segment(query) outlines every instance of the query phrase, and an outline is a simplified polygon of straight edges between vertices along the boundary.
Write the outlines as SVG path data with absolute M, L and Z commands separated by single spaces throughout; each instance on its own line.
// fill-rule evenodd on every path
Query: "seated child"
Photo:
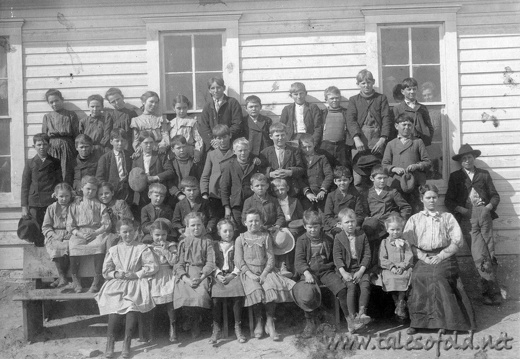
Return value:
M 301 134 L 306 133 L 311 134 L 315 140 L 315 144 L 318 145 L 321 143 L 323 130 L 323 122 L 321 112 L 317 105 L 306 102 L 307 91 L 305 85 L 300 82 L 291 83 L 290 96 L 293 99 L 294 103 L 286 106 L 282 111 L 280 119 L 280 123 L 287 125 L 287 139 L 293 141 L 298 141 Z
M 97 194 L 100 183 L 94 176 L 87 176 L 82 179 L 82 188 L 83 198 L 77 198 L 75 202 L 70 205 L 69 214 L 67 218 L 66 228 L 72 235 L 69 241 L 70 263 L 74 291 L 79 294 L 82 290 L 79 276 L 80 256 L 93 255 L 94 259 L 94 280 L 88 292 L 94 293 L 98 292 L 100 287 L 103 267 L 103 261 L 106 253 L 107 233 L 110 229 L 111 225 L 111 221 L 106 206 L 98 201 Z
M 498 285 L 497 272 L 498 263 L 495 254 L 495 242 L 493 234 L 493 225 L 492 221 L 498 217 L 495 211 L 500 201 L 500 197 L 495 187 L 491 176 L 488 171 L 475 167 L 475 158 L 481 155 L 481 150 L 473 150 L 469 144 L 463 144 L 459 150 L 458 154 L 452 157 L 453 160 L 460 162 L 462 168 L 450 174 L 445 200 L 445 204 L 448 209 L 455 217 L 459 223 L 463 233 L 467 240 L 470 233 L 471 237 L 471 253 L 481 279 L 483 303 L 487 305 L 501 304 L 501 293 L 504 300 L 507 298 L 507 292 Z
M 128 359 L 131 355 L 131 342 L 134 330 L 138 320 L 139 313 L 147 313 L 155 307 L 149 285 L 149 279 L 159 269 L 151 250 L 144 244 L 140 243 L 136 234 L 138 224 L 128 219 L 123 219 L 117 222 L 117 229 L 122 241 L 109 249 L 103 265 L 103 274 L 106 280 L 101 289 L 95 298 L 98 304 L 100 315 L 108 315 L 107 343 L 105 357 L 110 358 L 114 357 L 114 347 L 116 332 L 123 317 L 125 318 L 125 334 L 121 356 Z
M 180 190 L 184 193 L 186 197 L 176 204 L 173 214 L 172 228 L 178 233 L 173 233 L 174 237 L 179 238 L 185 231 L 184 219 L 189 212 L 199 212 L 203 213 L 205 218 L 204 225 L 207 234 L 211 236 L 215 232 L 217 219 L 215 216 L 208 200 L 201 198 L 199 186 L 199 182 L 194 176 L 189 176 L 184 178 L 183 178 L 180 184 Z
M 306 174 L 306 186 L 303 190 L 305 197 L 303 200 L 303 205 L 305 209 L 311 209 L 323 212 L 325 205 L 325 200 L 328 193 L 333 182 L 333 174 L 332 169 L 326 156 L 315 153 L 315 145 L 312 136 L 304 133 L 300 138 L 300 148 L 303 154 L 303 167 Z
M 52 195 L 56 186 L 62 182 L 62 171 L 59 159 L 54 158 L 48 154 L 50 139 L 45 133 L 33 135 L 33 146 L 36 150 L 36 154 L 32 159 L 27 161 L 23 171 L 21 189 L 21 195 L 22 217 L 31 217 L 42 227 L 47 207 L 53 203 Z M 34 241 L 35 245 L 42 247 L 44 244 L 44 237 L 41 233 Z
M 262 214 L 265 228 L 272 234 L 278 229 L 285 226 L 285 217 L 278 200 L 267 193 L 269 186 L 269 182 L 266 176 L 261 173 L 256 173 L 251 178 L 251 190 L 253 191 L 253 195 L 245 200 L 243 208 L 243 212 L 245 212 L 252 208 L 259 210 Z
M 209 200 L 210 204 L 214 211 L 217 218 L 224 218 L 225 214 L 224 206 L 222 205 L 220 184 L 220 180 L 222 173 L 222 167 L 225 162 L 234 155 L 233 150 L 230 145 L 231 135 L 229 129 L 226 125 L 217 124 L 212 128 L 213 138 L 218 143 L 218 147 L 214 150 L 207 153 L 206 161 L 200 181 L 201 192 L 203 198 Z
M 342 209 L 346 208 L 350 208 L 355 211 L 357 223 L 358 226 L 361 226 L 368 212 L 368 204 L 365 198 L 351 185 L 352 181 L 352 176 L 351 172 L 347 167 L 339 166 L 333 170 L 334 182 L 338 188 L 335 191 L 330 193 L 327 197 L 324 212 L 324 229 L 332 235 L 334 235 L 342 231 L 342 226 L 337 216 Z
M 317 310 L 321 304 L 318 298 L 321 298 L 319 285 L 325 285 L 338 299 L 341 307 L 345 316 L 348 321 L 347 291 L 346 286 L 342 281 L 342 279 L 334 269 L 333 252 L 333 239 L 327 235 L 322 230 L 322 219 L 320 214 L 316 211 L 308 210 L 304 212 L 303 219 L 306 233 L 299 237 L 296 244 L 295 264 L 297 272 L 302 276 L 300 281 L 293 289 L 294 300 L 305 311 L 306 325 L 301 337 L 305 339 L 312 337 L 316 333 L 317 325 Z M 316 302 L 315 308 L 307 307 L 307 303 Z
M 200 325 L 202 309 L 211 309 L 211 299 L 209 294 L 210 286 L 210 277 L 215 269 L 215 254 L 212 241 L 209 236 L 205 235 L 204 222 L 204 215 L 199 212 L 191 212 L 185 218 L 186 231 L 184 240 L 179 243 L 178 260 L 174 267 L 175 282 L 174 299 L 174 310 L 185 306 L 191 325 L 191 332 L 193 340 L 200 335 Z
M 133 134 L 132 129 L 130 126 L 133 118 L 138 116 L 135 110 L 128 107 L 132 107 L 125 103 L 124 96 L 119 88 L 109 88 L 105 94 L 105 98 L 114 108 L 112 112 L 113 124 L 113 129 L 121 128 L 125 133 L 127 139 L 131 139 Z M 125 145 L 124 149 L 133 152 L 133 150 L 130 145 L 129 147 L 128 142 Z
M 304 211 L 300 201 L 296 198 L 288 195 L 289 190 L 289 186 L 286 180 L 282 178 L 276 178 L 271 181 L 271 190 L 275 195 L 281 208 L 285 218 L 286 223 L 288 224 L 292 221 L 300 220 L 303 216 Z M 291 227 L 288 227 L 295 238 L 299 237 L 302 233 L 298 231 L 293 231 Z
M 97 193 L 99 201 L 107 207 L 107 212 L 110 217 L 111 225 L 107 235 L 107 250 L 114 245 L 118 243 L 120 239 L 116 229 L 116 225 L 119 220 L 125 219 L 134 220 L 134 217 L 127 203 L 122 200 L 116 199 L 113 185 L 108 182 L 102 182 L 100 185 Z
M 177 340 L 173 301 L 174 283 L 175 279 L 173 273 L 173 267 L 177 261 L 177 244 L 167 241 L 171 227 L 170 221 L 160 218 L 155 220 L 150 229 L 150 233 L 154 242 L 149 247 L 154 254 L 155 260 L 158 265 L 158 272 L 150 279 L 151 296 L 156 306 L 165 306 L 170 322 L 169 339 L 171 343 Z M 155 323 L 155 308 L 152 313 L 151 323 Z M 149 338 L 154 339 L 153 326 Z
M 244 136 L 249 140 L 251 154 L 257 158 L 263 149 L 273 145 L 273 143 L 269 136 L 269 129 L 273 121 L 268 117 L 261 114 L 262 105 L 259 97 L 255 95 L 250 95 L 245 100 L 246 110 L 248 114 L 244 117 L 242 123 Z
M 96 153 L 93 152 L 93 142 L 89 135 L 81 134 L 76 137 L 75 142 L 75 146 L 78 153 L 75 163 L 74 168 L 73 189 L 78 193 L 81 189 L 81 179 L 87 175 L 91 176 L 95 176 L 98 164 L 99 158 Z
M 220 185 L 222 204 L 225 209 L 225 217 L 234 221 L 238 230 L 242 229 L 242 209 L 245 200 L 253 194 L 251 187 L 251 177 L 256 173 L 260 173 L 262 168 L 254 162 L 253 158 L 250 154 L 249 147 L 249 142 L 244 138 L 239 138 L 233 142 L 233 151 L 235 155 L 222 164 L 222 176 L 220 180 Z
M 385 292 L 392 292 L 392 297 L 396 307 L 395 313 L 400 320 L 407 319 L 406 306 L 406 293 L 409 286 L 412 273 L 413 261 L 413 254 L 410 245 L 407 240 L 402 238 L 403 231 L 405 220 L 397 214 L 394 214 L 385 219 L 386 229 L 389 235 L 381 244 L 379 251 L 379 262 L 382 269 L 381 276 L 381 286 Z
M 93 140 L 93 152 L 98 158 L 106 152 L 110 151 L 110 133 L 113 128 L 113 119 L 110 112 L 107 111 L 103 112 L 103 96 L 96 94 L 88 97 L 87 102 L 90 112 L 90 113 L 87 117 L 83 118 L 79 121 L 79 133 L 88 135 Z
M 340 211 L 338 215 L 342 229 L 340 233 L 335 236 L 333 248 L 333 257 L 337 272 L 340 274 L 347 288 L 347 298 L 348 314 L 347 321 L 350 333 L 352 333 L 370 322 L 371 318 L 365 314 L 371 291 L 369 275 L 365 272 L 370 263 L 371 257 L 370 249 L 366 235 L 361 231 L 356 229 L 357 217 L 355 212 L 350 208 L 345 208 Z M 359 302 L 359 311 L 356 302 Z
M 274 319 L 276 303 L 293 302 L 291 290 L 295 282 L 273 271 L 274 267 L 273 242 L 270 233 L 264 230 L 263 213 L 253 208 L 243 213 L 243 218 L 247 231 L 238 237 L 235 244 L 235 264 L 240 270 L 240 278 L 243 284 L 245 295 L 245 307 L 253 306 L 256 323 L 254 331 L 255 338 L 260 339 L 264 331 L 261 303 L 265 305 L 267 320 L 265 324 L 265 329 L 273 341 L 281 340 L 280 335 L 276 332 Z
M 235 246 L 233 238 L 234 238 L 235 228 L 233 222 L 227 219 L 221 219 L 217 225 L 220 241 L 214 241 L 216 262 L 215 279 L 213 282 L 211 293 L 213 304 L 213 331 L 209 343 L 215 345 L 221 336 L 222 320 L 222 309 L 225 304 L 224 298 L 231 298 L 233 305 L 233 311 L 235 323 L 235 331 L 236 337 L 239 343 L 245 343 L 246 339 L 241 330 L 241 319 L 245 293 L 239 276 L 240 270 L 234 263 Z
M 299 150 L 287 145 L 288 136 L 287 133 L 287 126 L 280 122 L 277 122 L 270 126 L 270 137 L 273 141 L 274 145 L 266 148 L 261 152 L 261 156 L 264 166 L 267 167 L 266 172 L 267 176 L 272 179 L 277 178 L 283 178 L 287 180 L 291 189 L 290 196 L 296 196 L 301 194 L 302 185 L 299 178 L 304 175 L 303 164 Z
M 333 85 L 324 90 L 325 97 L 328 107 L 322 111 L 323 125 L 323 137 L 320 148 L 325 154 L 331 166 L 335 167 L 339 165 L 347 167 L 351 167 L 351 147 L 346 145 L 347 133 L 347 109 L 341 106 L 341 93 L 339 89 Z
M 389 142 L 385 150 L 382 162 L 383 167 L 387 169 L 390 175 L 392 175 L 394 184 L 390 187 L 397 188 L 404 198 L 412 206 L 412 214 L 418 213 L 423 208 L 419 193 L 419 186 L 425 184 L 426 180 L 426 171 L 430 168 L 431 163 L 423 141 L 413 136 L 413 128 L 414 120 L 408 113 L 402 113 L 397 116 L 395 120 L 395 127 L 398 132 L 398 137 Z M 414 178 L 414 187 L 409 191 L 405 192 L 400 184 L 400 178 L 405 175 L 412 175 Z
M 173 208 L 175 204 L 185 198 L 185 194 L 178 187 L 183 178 L 190 176 L 200 179 L 201 169 L 201 163 L 195 163 L 194 159 L 189 150 L 187 141 L 185 137 L 181 135 L 176 135 L 171 140 L 171 151 L 168 155 L 168 159 L 174 171 L 174 175 L 169 187 L 169 193 L 172 197 L 169 205 Z
M 159 218 L 164 218 L 170 221 L 173 217 L 173 212 L 171 208 L 163 202 L 166 196 L 167 190 L 165 186 L 159 183 L 154 183 L 149 186 L 148 195 L 150 199 L 150 203 L 145 206 L 141 209 L 141 229 L 144 235 L 143 239 L 143 243 L 151 243 L 152 241 L 150 229 L 155 220 Z M 169 238 L 170 242 L 174 238 Z
M 72 189 L 70 185 L 66 183 L 60 183 L 55 187 L 54 194 L 57 201 L 49 206 L 47 208 L 42 227 L 42 232 L 45 237 L 45 247 L 52 261 L 54 262 L 57 269 L 59 278 L 50 284 L 51 287 L 58 288 L 66 286 L 68 283 L 66 276 L 69 265 L 69 244 L 70 234 L 66 228 L 66 223 L 69 209 L 72 199 Z
M 195 163 L 200 162 L 204 143 L 198 131 L 197 121 L 197 117 L 188 116 L 188 110 L 191 106 L 191 102 L 183 95 L 177 95 L 174 99 L 173 104 L 176 115 L 176 117 L 170 121 L 170 137 L 172 140 L 174 136 L 181 135 L 185 137 L 189 146 L 189 153 L 193 158 Z

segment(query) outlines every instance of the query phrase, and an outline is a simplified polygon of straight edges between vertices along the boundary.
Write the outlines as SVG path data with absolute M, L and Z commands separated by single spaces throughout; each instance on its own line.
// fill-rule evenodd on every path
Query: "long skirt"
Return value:
M 102 233 L 93 240 L 89 242 L 83 238 L 80 238 L 74 235 L 72 235 L 69 242 L 69 246 L 70 256 L 82 256 L 106 253 L 107 249 L 106 245 L 107 239 L 107 233 Z M 86 231 L 86 229 L 82 227 L 81 231 Z
M 173 268 L 167 263 L 165 264 L 161 264 L 157 273 L 156 272 L 150 281 L 151 287 L 151 294 L 155 304 L 157 305 L 162 304 L 173 302 L 173 295 L 174 291 L 175 279 L 173 275 Z
M 200 307 L 210 309 L 211 307 L 211 299 L 209 293 L 209 278 L 204 279 L 196 288 L 193 288 L 180 279 L 176 278 L 175 281 L 175 288 L 173 296 L 174 310 L 183 307 Z M 188 274 L 190 278 L 199 278 L 203 267 L 193 266 L 190 265 L 188 269 Z
M 61 164 L 62 176 L 63 181 L 68 183 L 72 186 L 73 182 L 74 172 L 74 166 L 76 155 L 74 140 L 71 135 L 71 137 L 55 137 L 50 139 L 50 147 L 48 152 L 51 156 L 56 158 L 60 160 Z
M 51 259 L 58 258 L 62 257 L 69 254 L 69 236 L 68 232 L 64 229 L 56 229 L 53 231 L 60 236 L 60 239 L 48 238 L 45 239 L 45 247 Z
M 412 269 L 410 268 L 400 274 L 395 274 L 388 270 L 381 270 L 381 278 L 380 283 L 384 291 L 388 292 L 395 291 L 407 291 L 411 280 Z
M 136 311 L 144 313 L 152 310 L 155 306 L 151 296 L 149 278 L 134 279 L 136 280 L 118 279 L 112 279 L 105 282 L 95 298 L 98 304 L 100 315 L 113 314 L 125 314 L 131 311 Z
M 240 276 L 237 276 L 231 280 L 228 284 L 224 284 L 215 279 L 212 286 L 211 297 L 223 298 L 236 297 L 241 297 L 245 296 L 244 290 Z
M 245 294 L 245 307 L 260 303 L 266 303 L 273 302 L 277 303 L 292 302 L 293 298 L 291 290 L 295 283 L 294 281 L 278 274 L 279 273 L 271 272 L 266 276 L 266 281 L 262 284 L 251 279 L 241 272 L 240 274 L 240 278 L 242 282 Z M 260 275 L 264 268 L 260 266 L 248 265 L 249 269 L 255 274 Z
M 408 304 L 411 322 L 410 326 L 414 328 L 442 329 L 462 331 L 474 330 L 476 326 L 473 309 L 459 277 L 459 269 L 456 257 L 452 256 L 435 265 L 428 264 L 420 260 L 413 269 L 411 283 L 411 293 L 408 300 Z

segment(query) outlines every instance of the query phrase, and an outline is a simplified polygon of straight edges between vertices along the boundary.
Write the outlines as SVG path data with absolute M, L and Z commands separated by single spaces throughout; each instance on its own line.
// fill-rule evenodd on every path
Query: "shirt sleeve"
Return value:
M 455 254 L 463 245 L 462 240 L 462 232 L 458 223 L 452 214 L 448 213 L 443 213 L 442 216 L 443 223 L 446 227 L 446 232 L 449 237 L 449 245 L 441 251 L 438 255 L 439 258 L 444 259 L 448 258 Z
M 141 260 L 142 266 L 140 270 L 135 273 L 139 277 L 137 278 L 142 278 L 151 276 L 156 273 L 159 269 L 159 267 L 156 261 L 155 257 L 152 252 L 149 248 L 147 248 L 142 252 L 141 256 Z

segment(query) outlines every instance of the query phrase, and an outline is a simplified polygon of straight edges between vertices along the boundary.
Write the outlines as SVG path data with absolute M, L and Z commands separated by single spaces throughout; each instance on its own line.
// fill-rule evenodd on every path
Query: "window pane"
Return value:
M 395 67 L 383 67 L 382 72 L 382 86 L 383 92 L 387 97 L 390 103 L 396 102 L 400 101 L 398 99 L 394 99 L 393 94 L 393 90 L 394 86 L 401 82 L 405 78 L 409 77 L 409 70 L 408 66 L 397 66 Z
M 0 157 L 0 192 L 11 192 L 11 172 L 10 157 Z
M 192 78 L 191 74 L 169 74 L 165 76 L 165 96 L 163 96 L 166 100 L 166 111 L 170 112 L 174 111 L 173 104 L 172 105 L 173 98 L 179 94 L 182 94 L 191 99 L 193 91 Z
M 434 63 L 436 64 L 440 62 L 439 43 L 439 28 L 412 28 L 412 64 L 430 64 Z
M 192 53 L 191 36 L 168 36 L 164 37 L 164 64 L 166 72 L 187 72 L 192 71 Z
M 218 34 L 218 35 L 194 35 L 195 57 L 195 71 L 222 71 L 222 35 Z
M 432 162 L 432 166 L 427 174 L 427 179 L 442 179 L 443 169 L 443 132 L 448 120 L 447 117 L 443 113 L 444 106 L 427 106 L 434 130 L 434 134 L 431 145 L 426 148 L 429 156 Z
M 441 101 L 440 80 L 440 65 L 433 65 L 429 66 L 413 66 L 413 77 L 418 81 L 419 87 L 419 91 L 418 100 L 424 102 L 437 102 Z
M 210 78 L 215 77 L 222 77 L 223 74 L 221 70 L 220 72 L 206 73 L 200 74 L 196 74 L 196 94 L 195 109 L 202 109 L 205 103 L 211 99 L 211 95 L 209 93 L 207 83 Z
M 8 114 L 8 84 L 7 80 L 0 80 L 0 116 L 7 116 Z
M 7 54 L 6 49 L 2 46 L 0 46 L 0 79 L 6 79 L 7 77 Z M 1 36 L 0 39 L 1 41 Z
M 408 36 L 408 28 L 398 28 L 394 29 L 384 28 L 381 31 L 381 52 L 383 65 L 405 65 L 409 63 Z
M 10 151 L 10 119 L 0 119 L 0 156 L 8 156 L 11 154 Z

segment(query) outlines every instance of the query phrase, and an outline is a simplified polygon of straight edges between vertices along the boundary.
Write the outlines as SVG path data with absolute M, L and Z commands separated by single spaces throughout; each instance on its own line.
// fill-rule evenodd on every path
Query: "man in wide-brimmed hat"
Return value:
M 452 159 L 459 162 L 462 168 L 454 172 L 450 175 L 445 201 L 446 206 L 459 222 L 464 235 L 471 249 L 473 259 L 481 278 L 482 286 L 483 303 L 488 305 L 501 304 L 501 289 L 498 284 L 496 273 L 498 264 L 495 256 L 492 220 L 498 217 L 495 211 L 500 201 L 499 195 L 495 188 L 491 177 L 488 171 L 475 167 L 475 159 L 481 155 L 481 150 L 475 150 L 468 144 L 464 144 Z M 503 290 L 502 297 L 507 296 Z

